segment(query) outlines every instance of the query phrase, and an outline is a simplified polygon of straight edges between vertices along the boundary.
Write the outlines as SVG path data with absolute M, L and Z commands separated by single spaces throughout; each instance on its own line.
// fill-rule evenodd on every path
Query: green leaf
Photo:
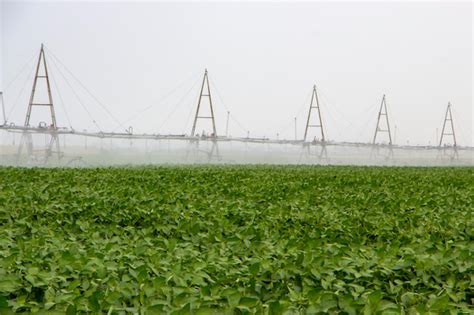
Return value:
M 230 307 L 237 307 L 241 298 L 241 295 L 239 291 L 235 289 L 229 288 L 222 291 L 221 295 L 226 298 Z
M 7 299 L 5 296 L 0 295 L 0 310 L 3 309 L 8 309 L 9 307 Z
M 449 303 L 450 301 L 448 295 L 444 294 L 442 296 L 438 297 L 431 298 L 427 303 L 430 311 L 444 311 L 448 309 Z
M 4 279 L 0 279 L 0 293 L 10 293 L 14 292 L 19 289 L 20 289 L 22 285 L 21 284 L 19 280 L 15 277 L 11 276 L 8 276 Z
M 320 301 L 319 301 L 322 311 L 325 312 L 329 311 L 329 310 L 338 306 L 338 303 L 336 298 L 333 294 L 329 293 L 325 293 L 320 297 Z
M 240 297 L 239 306 L 250 308 L 256 307 L 259 302 L 259 299 L 256 297 L 251 297 L 245 296 L 241 298 Z
M 66 311 L 66 315 L 75 315 L 76 313 L 76 306 L 74 304 L 70 304 L 67 308 Z
M 88 298 L 90 309 L 94 312 L 98 312 L 102 309 L 101 308 L 99 301 L 100 297 L 100 293 L 97 291 L 96 291 Z
M 338 301 L 338 305 L 340 309 L 344 311 L 348 314 L 350 315 L 354 315 L 357 314 L 357 306 L 354 302 L 351 295 L 346 295 L 344 296 L 339 296 Z

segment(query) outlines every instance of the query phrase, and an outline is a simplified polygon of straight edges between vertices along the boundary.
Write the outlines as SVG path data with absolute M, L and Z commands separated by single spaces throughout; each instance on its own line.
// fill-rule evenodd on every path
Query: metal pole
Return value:
M 53 104 L 52 96 L 49 78 L 46 60 L 44 51 L 43 47 L 43 43 L 41 47 L 43 58 L 44 67 L 45 73 L 45 77 L 47 85 L 47 89 L 48 93 L 50 110 L 52 122 L 52 126 L 55 130 L 57 128 L 55 112 Z
M 383 101 L 385 109 L 385 114 L 387 126 L 389 137 L 389 145 L 392 145 L 392 141 L 391 134 L 390 126 L 388 116 L 388 112 L 386 102 L 385 96 L 384 94 Z
M 39 70 L 41 59 L 43 51 L 43 44 L 41 47 L 35 74 L 32 90 L 30 97 L 29 102 L 28 108 L 25 120 L 25 127 L 29 126 L 29 123 L 31 114 L 32 106 L 36 88 Z
M 54 133 L 50 136 L 52 137 L 52 141 L 54 141 L 56 145 L 56 152 L 58 160 L 58 163 L 62 156 L 61 155 L 60 145 L 60 141 L 59 137 L 57 133 Z M 52 151 L 52 148 L 51 149 Z
M 297 117 L 294 117 L 294 130 L 295 128 L 294 133 L 295 142 L 297 139 Z
M 375 144 L 377 133 L 379 129 L 379 125 L 380 119 L 383 103 L 383 101 L 385 97 L 385 95 L 384 95 L 381 103 L 378 115 L 376 127 L 374 136 L 373 140 L 373 144 Z
M 216 130 L 214 114 L 213 109 L 212 100 L 210 91 L 210 87 L 207 72 L 207 68 L 205 71 L 205 77 L 207 85 L 208 94 L 210 106 L 212 123 L 213 127 L 213 131 L 214 137 L 217 137 L 217 133 Z
M 3 95 L 3 92 L 0 92 L 0 100 L 2 104 L 2 109 L 4 124 L 5 125 L 7 124 L 7 120 L 5 110 Z
M 316 99 L 318 112 L 319 120 L 321 131 L 321 137 L 322 135 L 321 141 L 324 142 L 325 142 L 325 139 L 323 127 L 321 114 L 320 110 L 320 106 L 317 92 L 316 87 L 315 85 L 314 87 L 314 91 Z
M 445 127 L 447 119 L 448 111 L 449 111 L 450 103 L 448 103 L 448 106 L 446 110 L 445 117 L 443 124 L 440 140 L 439 145 L 441 148 L 443 139 Z
M 304 141 L 306 141 L 307 135 L 309 124 L 311 113 L 312 108 L 313 106 L 313 102 L 315 94 L 316 89 L 316 85 L 313 86 L 313 91 L 311 99 L 310 106 L 308 113 L 307 122 L 304 135 Z
M 394 137 L 393 142 L 395 145 L 396 141 L 397 127 L 395 124 Z
M 457 145 L 455 132 L 453 119 L 451 109 L 451 103 L 449 102 L 448 104 L 450 116 L 451 125 L 452 129 L 453 141 L 454 141 L 453 146 L 456 147 Z
M 207 74 L 207 70 L 206 68 L 205 73 L 203 79 L 203 80 L 199 97 L 198 104 L 196 111 L 196 112 L 192 129 L 191 133 L 191 137 L 195 135 L 195 130 L 198 117 L 199 113 L 200 106 L 203 93 L 203 92 L 205 81 Z
M 226 125 L 226 129 L 225 134 L 227 138 L 228 136 L 228 129 L 229 121 L 230 111 L 227 111 L 227 118 Z

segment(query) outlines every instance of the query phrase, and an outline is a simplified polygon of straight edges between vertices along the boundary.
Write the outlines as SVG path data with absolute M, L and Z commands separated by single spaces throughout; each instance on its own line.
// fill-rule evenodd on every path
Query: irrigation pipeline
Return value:
M 426 149 L 439 150 L 449 148 L 453 148 L 456 150 L 474 150 L 474 147 L 455 146 L 457 147 L 450 146 L 446 147 L 434 146 L 395 145 L 364 143 L 355 142 L 315 141 L 309 142 L 301 140 L 289 140 L 283 139 L 279 140 L 262 137 L 263 138 L 241 137 L 230 137 L 220 136 L 216 137 L 208 136 L 191 136 L 184 134 L 152 134 L 127 132 L 123 133 L 111 132 L 99 132 L 77 131 L 72 129 L 64 128 L 30 127 L 16 126 L 11 124 L 9 125 L 0 125 L 0 129 L 7 132 L 18 133 L 40 134 L 56 136 L 59 135 L 73 135 L 87 137 L 106 139 L 150 140 L 172 140 L 194 142 L 204 141 L 209 142 L 232 142 L 249 143 L 272 144 L 286 144 L 304 146 L 313 145 L 326 146 L 373 147 L 414 150 Z

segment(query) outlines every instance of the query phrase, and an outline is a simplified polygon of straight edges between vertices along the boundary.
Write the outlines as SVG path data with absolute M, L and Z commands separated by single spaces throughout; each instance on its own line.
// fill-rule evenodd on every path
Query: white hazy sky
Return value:
M 132 125 L 135 132 L 184 133 L 189 134 L 204 69 L 208 69 L 211 82 L 218 134 L 225 133 L 226 113 L 230 109 L 229 134 L 233 136 L 259 136 L 294 139 L 294 117 L 297 117 L 297 137 L 302 137 L 313 84 L 320 90 L 322 117 L 329 140 L 369 142 L 373 136 L 378 108 L 382 95 L 386 93 L 390 120 L 397 144 L 434 144 L 440 131 L 448 101 L 453 104 L 454 121 L 459 144 L 473 146 L 473 6 L 471 2 L 259 2 L 218 3 L 214 2 L 173 3 L 169 2 L 35 2 L 3 1 L 0 8 L 1 36 L 0 90 L 5 90 L 5 102 L 8 120 L 23 125 L 32 83 L 32 72 L 41 43 L 45 44 L 57 115 L 58 125 L 90 130 L 121 131 Z M 48 119 L 43 109 L 33 111 L 33 123 Z M 209 125 L 201 122 L 197 129 L 210 131 Z M 39 91 L 38 98 L 44 97 L 44 92 Z

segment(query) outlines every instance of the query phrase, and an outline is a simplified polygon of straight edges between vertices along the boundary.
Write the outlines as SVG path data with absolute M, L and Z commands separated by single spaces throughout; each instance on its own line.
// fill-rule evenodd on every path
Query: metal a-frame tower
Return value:
M 325 138 L 323 126 L 320 109 L 320 106 L 317 92 L 316 85 L 313 86 L 313 91 L 311 99 L 311 101 L 308 113 L 307 121 L 305 129 L 304 137 L 303 141 L 306 141 L 309 127 L 310 128 L 320 128 L 321 134 L 321 142 L 325 142 Z M 314 109 L 316 109 L 316 112 L 318 116 L 318 121 L 314 124 L 310 124 L 310 120 L 313 108 Z
M 388 133 L 389 141 L 389 145 L 392 145 L 392 140 L 390 127 L 387 108 L 386 101 L 386 97 L 384 93 L 381 103 L 378 115 L 376 128 L 373 140 L 373 144 L 377 143 L 376 142 L 377 134 L 380 132 L 386 132 Z M 381 116 L 385 116 L 386 123 L 387 129 L 383 129 L 380 127 L 381 117 Z
M 446 136 L 452 136 L 453 138 L 453 146 L 456 147 L 457 143 L 456 144 L 456 139 L 454 127 L 452 114 L 451 109 L 452 104 L 449 101 L 447 107 L 446 111 L 441 134 L 439 146 L 441 147 L 443 142 L 443 137 Z M 451 132 L 447 132 L 446 129 L 446 122 L 449 121 L 451 126 Z M 449 113 L 449 117 L 448 119 L 448 115 Z
M 195 135 L 197 120 L 200 119 L 211 119 L 212 121 L 213 132 L 212 137 L 217 137 L 217 135 L 215 121 L 213 108 L 211 95 L 209 82 L 208 77 L 208 72 L 206 68 L 205 71 L 203 79 L 197 107 L 191 134 L 193 136 Z M 210 116 L 199 116 L 201 105 L 203 98 L 208 98 L 210 109 Z M 206 90 L 205 89 L 205 85 L 206 87 L 207 85 Z
M 57 129 L 56 119 L 51 90 L 46 60 L 44 50 L 43 44 L 41 44 L 41 47 L 35 74 L 32 90 L 29 101 L 24 127 L 28 127 L 30 124 L 30 120 L 33 106 L 46 106 L 50 108 L 51 120 L 51 125 L 48 127 L 52 129 Z M 43 79 L 46 81 L 48 97 L 48 103 L 35 103 L 35 94 L 37 86 L 38 79 Z M 39 74 L 41 63 L 43 64 L 44 74 L 41 75 Z
M 32 161 L 46 164 L 53 153 L 53 147 L 55 144 L 58 160 L 62 157 L 60 150 L 59 141 L 57 131 L 58 127 L 57 126 L 55 113 L 51 90 L 51 88 L 46 60 L 43 43 L 41 47 L 35 74 L 32 90 L 29 101 L 24 126 L 29 129 L 30 125 L 30 122 L 33 106 L 46 106 L 50 108 L 51 124 L 43 126 L 40 124 L 39 128 L 45 128 L 50 137 L 44 150 L 36 150 L 34 149 L 32 132 L 25 130 L 23 133 L 19 148 L 17 155 L 19 160 L 21 158 L 23 145 L 26 145 L 28 157 Z M 35 94 L 37 89 L 38 79 L 44 79 L 46 82 L 48 98 L 48 103 L 35 103 Z M 43 64 L 43 74 L 40 74 L 40 68 Z M 38 156 L 36 152 L 41 152 L 43 156 Z

